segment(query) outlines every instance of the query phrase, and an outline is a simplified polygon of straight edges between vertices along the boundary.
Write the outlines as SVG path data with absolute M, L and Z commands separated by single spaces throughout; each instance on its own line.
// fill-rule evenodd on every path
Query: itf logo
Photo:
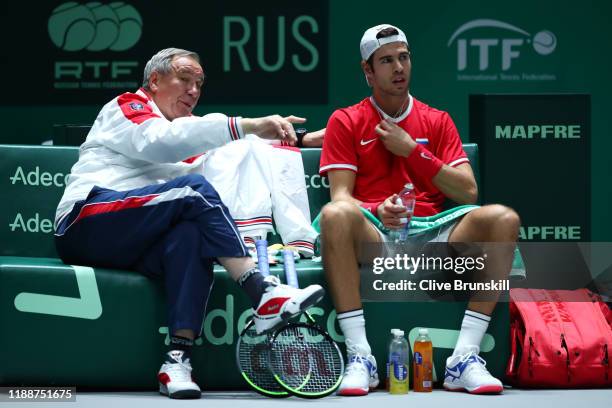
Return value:
M 67 2 L 55 8 L 48 21 L 48 31 L 51 39 L 56 46 L 66 51 L 79 51 L 85 49 L 89 51 L 100 51 L 108 49 L 115 51 L 124 51 L 134 46 L 140 39 L 142 32 L 142 19 L 136 8 L 122 2 L 115 2 L 108 4 L 102 4 L 98 2 L 91 2 L 84 5 L 74 2 Z
M 523 29 L 503 21 L 488 19 L 476 19 L 461 25 L 450 37 L 447 44 L 449 48 L 456 44 L 457 68 L 459 80 L 506 80 L 510 81 L 525 80 L 556 80 L 556 75 L 548 73 L 518 72 L 512 71 L 513 65 L 519 61 L 522 69 L 526 67 L 541 68 L 541 57 L 551 55 L 557 47 L 557 38 L 553 32 L 546 30 L 542 30 L 532 35 Z

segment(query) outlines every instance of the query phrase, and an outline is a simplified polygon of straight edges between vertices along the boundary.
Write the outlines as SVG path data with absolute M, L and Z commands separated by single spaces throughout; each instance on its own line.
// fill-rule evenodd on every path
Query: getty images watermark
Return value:
M 510 290 L 510 270 L 517 252 L 515 244 L 483 243 L 409 242 L 403 243 L 368 244 L 362 248 L 361 269 L 361 293 L 364 301 L 463 301 L 473 299 L 481 301 L 499 301 Z M 518 261 L 514 273 L 519 274 L 522 267 Z
M 372 274 L 377 275 L 382 275 L 386 272 L 414 277 L 419 272 L 426 276 L 433 276 L 432 272 L 439 272 L 439 279 L 432 278 L 416 279 L 405 278 L 387 282 L 382 276 L 372 281 L 372 286 L 375 291 L 462 291 L 506 291 L 510 289 L 509 279 L 490 279 L 483 281 L 466 280 L 460 278 L 466 273 L 470 274 L 484 271 L 486 267 L 487 253 L 477 257 L 466 256 L 447 257 L 421 255 L 416 257 L 405 254 L 397 254 L 393 257 L 374 257 L 372 264 Z M 453 273 L 459 275 L 454 279 L 448 279 Z
M 515 287 L 563 290 L 560 294 L 564 301 L 578 301 L 570 295 L 572 290 L 586 288 L 612 303 L 612 242 L 571 242 L 567 241 L 502 243 L 497 242 L 470 243 L 421 242 L 409 240 L 405 243 L 365 244 L 360 251 L 361 296 L 363 301 L 482 301 L 510 301 L 509 291 Z

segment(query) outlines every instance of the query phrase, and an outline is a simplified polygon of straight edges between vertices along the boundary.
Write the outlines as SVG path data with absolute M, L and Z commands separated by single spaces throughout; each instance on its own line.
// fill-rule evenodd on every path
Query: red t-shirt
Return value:
M 335 111 L 330 118 L 327 126 L 323 145 L 319 173 L 324 176 L 331 170 L 353 170 L 356 174 L 353 196 L 358 200 L 368 202 L 381 202 L 393 194 L 400 192 L 406 182 L 414 183 L 417 200 L 414 213 L 417 216 L 429 216 L 441 212 L 445 196 L 430 180 L 416 173 L 410 175 L 405 158 L 391 154 L 379 140 L 375 128 L 385 115 L 374 103 L 372 96 L 355 105 Z M 401 117 L 392 120 L 432 154 L 448 166 L 455 166 L 469 161 L 456 128 L 448 113 L 432 108 L 410 96 L 409 106 Z

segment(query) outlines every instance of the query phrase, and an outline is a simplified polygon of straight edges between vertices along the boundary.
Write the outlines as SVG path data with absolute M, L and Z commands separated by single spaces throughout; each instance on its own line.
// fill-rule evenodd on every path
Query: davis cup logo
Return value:
M 97 2 L 91 2 L 84 5 L 74 2 L 67 2 L 55 8 L 48 21 L 48 32 L 53 43 L 58 47 L 66 51 L 79 51 L 85 49 L 89 51 L 101 51 L 105 50 L 118 51 L 124 51 L 134 46 L 140 39 L 142 32 L 142 18 L 134 7 L 123 2 L 115 2 L 108 4 L 104 4 Z
M 557 39 L 554 33 L 548 30 L 541 30 L 533 34 L 521 28 L 503 21 L 488 19 L 475 19 L 460 26 L 449 38 L 447 45 L 450 48 L 456 45 L 457 67 L 458 72 L 466 71 L 490 74 L 500 73 L 505 74 L 519 74 L 510 72 L 514 62 L 521 61 L 523 69 L 526 65 L 538 70 L 542 67 L 543 58 L 550 55 L 557 49 Z M 528 76 L 533 74 L 521 72 L 518 79 L 529 79 Z M 509 79 L 502 76 L 497 78 L 490 77 L 486 79 Z M 554 75 L 547 75 L 553 79 Z M 540 76 L 539 79 L 547 79 Z

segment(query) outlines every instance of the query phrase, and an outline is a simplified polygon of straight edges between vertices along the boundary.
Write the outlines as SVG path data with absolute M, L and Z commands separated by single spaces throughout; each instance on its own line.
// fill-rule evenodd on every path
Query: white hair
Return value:
M 179 57 L 189 57 L 200 63 L 199 55 L 195 52 L 177 48 L 166 48 L 156 53 L 147 63 L 144 70 L 144 76 L 142 86 L 145 89 L 150 90 L 149 85 L 149 80 L 153 72 L 157 72 L 161 74 L 166 74 L 172 72 L 172 66 L 171 64 L 174 58 Z

